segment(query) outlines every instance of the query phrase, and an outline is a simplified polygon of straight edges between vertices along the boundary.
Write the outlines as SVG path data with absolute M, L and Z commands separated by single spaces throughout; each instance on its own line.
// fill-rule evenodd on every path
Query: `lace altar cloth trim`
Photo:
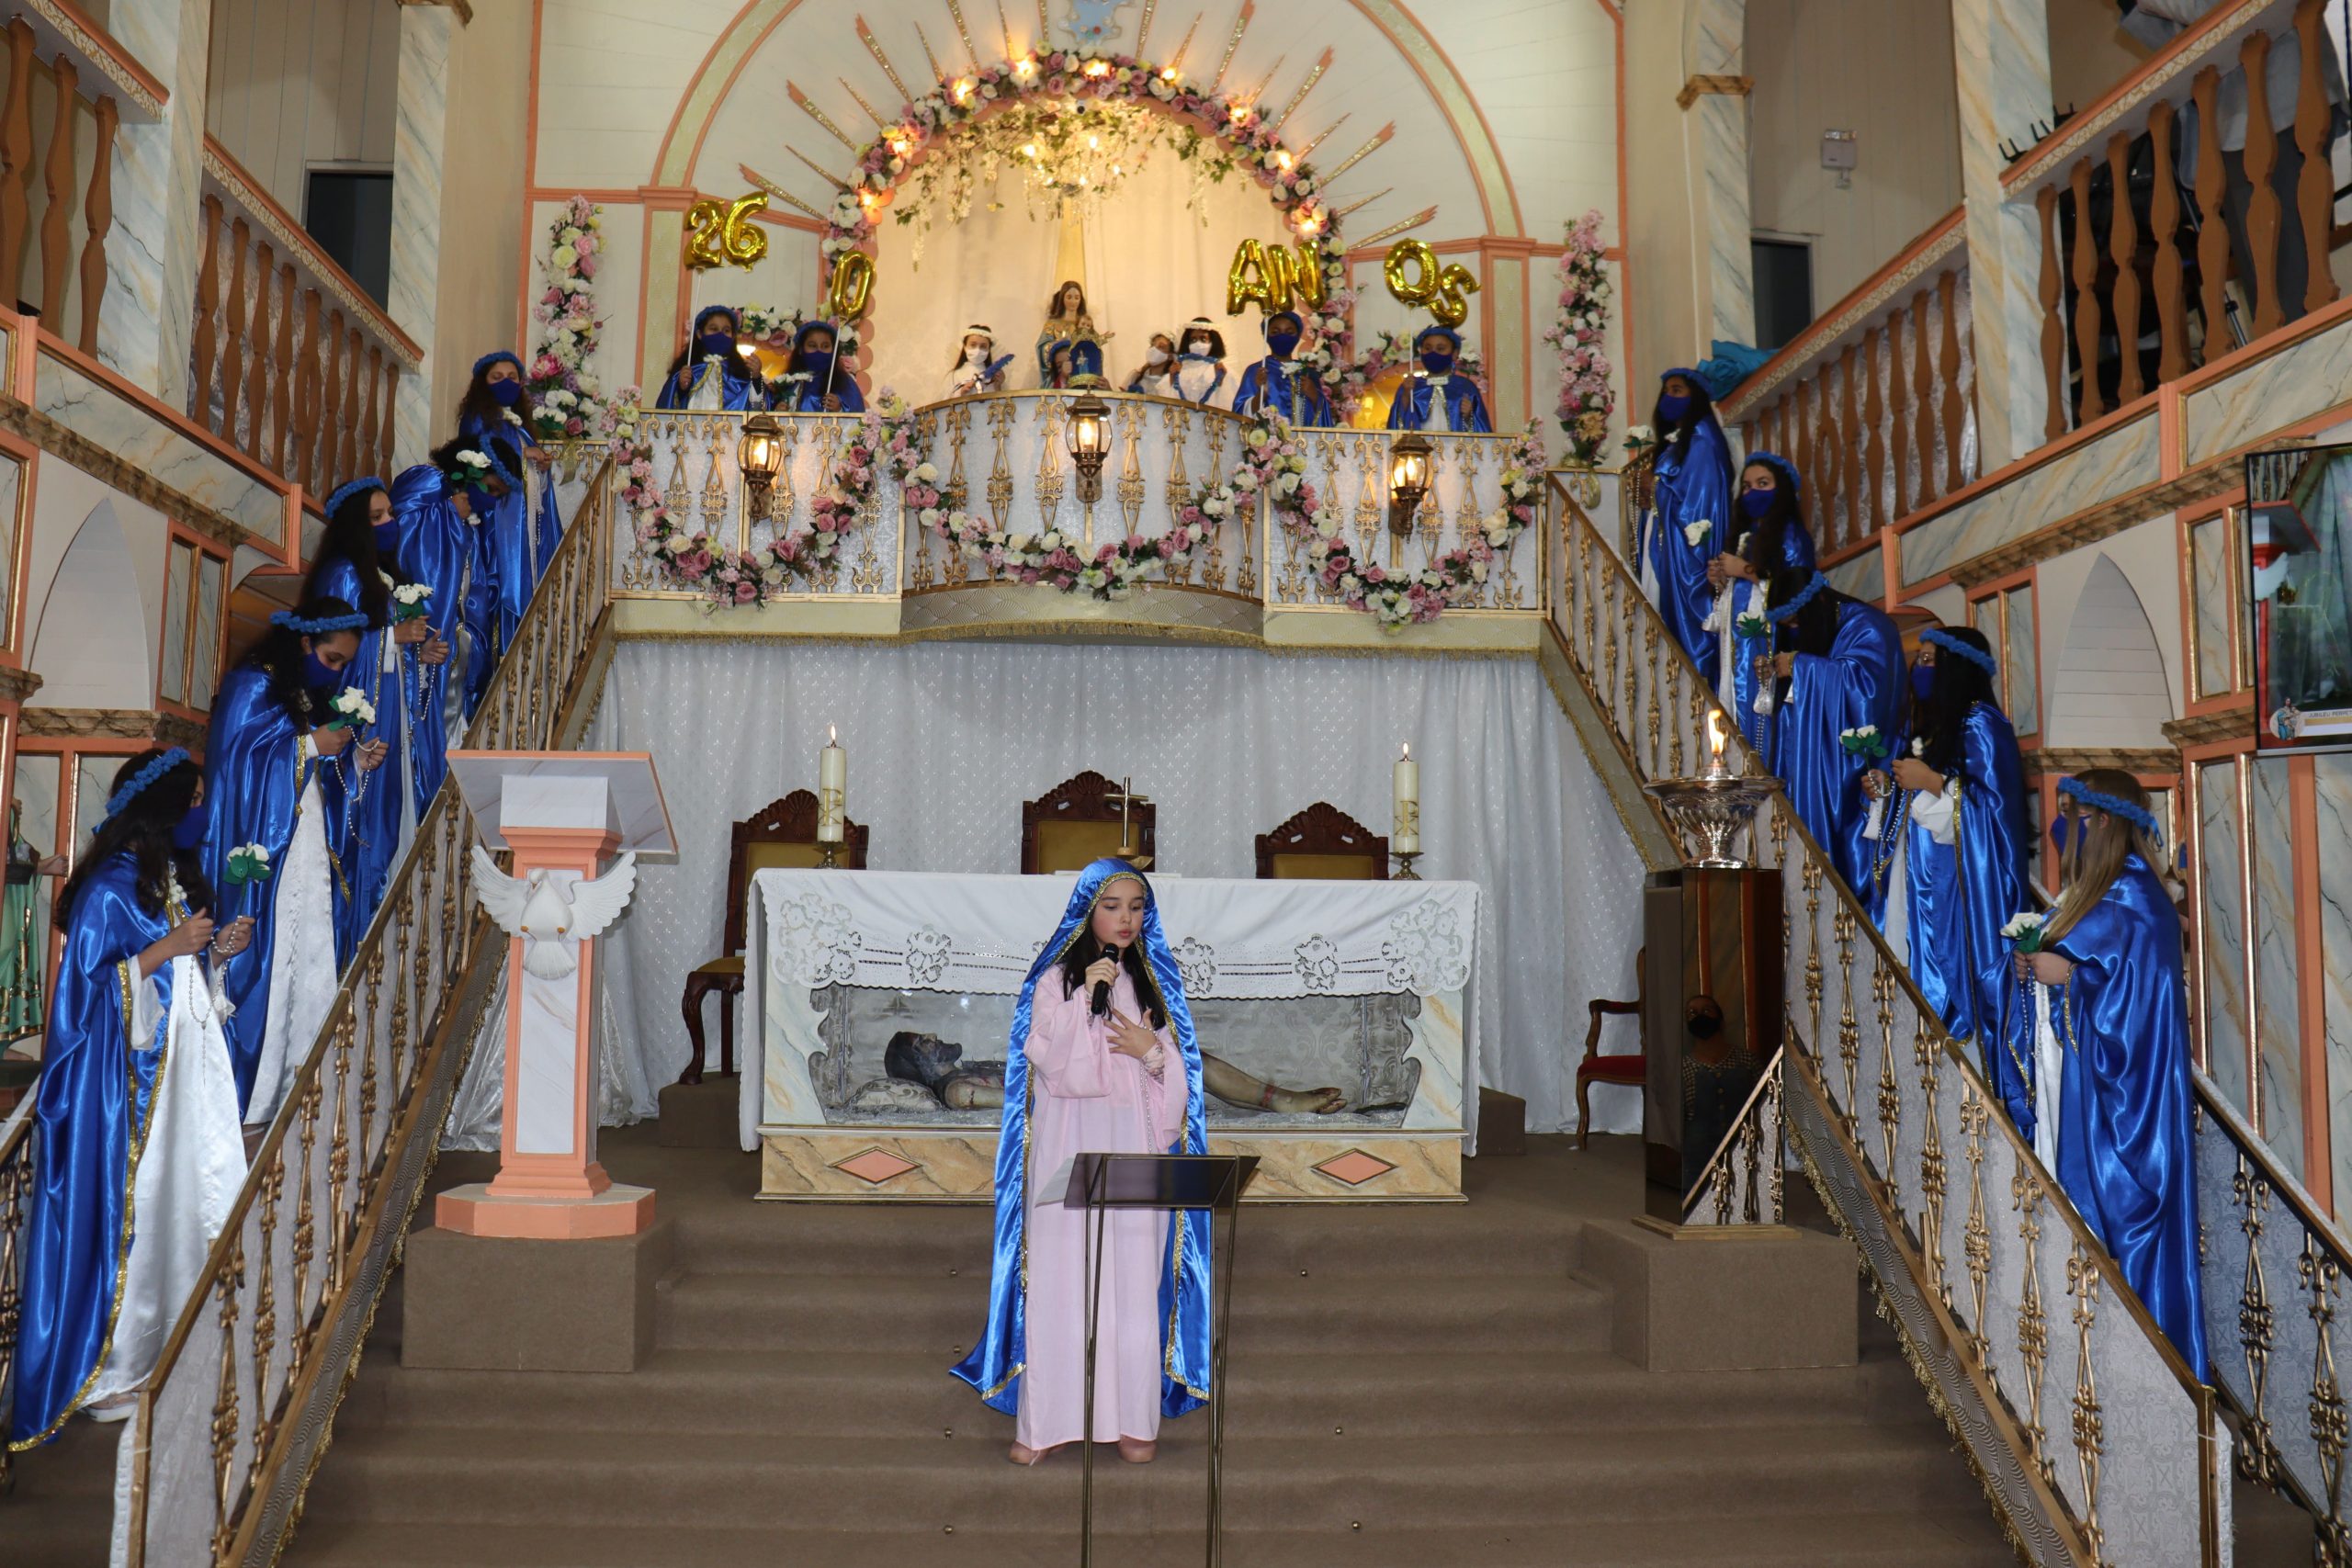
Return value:
M 1469 982 L 1476 931 L 1479 887 L 1468 882 L 1333 882 L 1197 879 L 1154 877 L 1163 923 L 1190 998 L 1259 998 L 1462 991 Z M 749 915 L 763 936 L 769 976 L 779 984 L 809 987 L 835 985 L 977 994 L 1013 994 L 1068 903 L 1073 877 L 776 869 L 754 874 Z

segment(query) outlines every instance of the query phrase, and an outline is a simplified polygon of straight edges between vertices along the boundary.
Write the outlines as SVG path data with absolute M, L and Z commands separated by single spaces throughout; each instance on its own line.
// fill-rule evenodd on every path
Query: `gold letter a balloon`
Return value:
M 1240 242 L 1228 270 L 1226 314 L 1239 315 L 1248 303 L 1255 301 L 1267 315 L 1292 309 L 1289 273 L 1279 258 L 1271 263 L 1261 242 L 1252 239 Z

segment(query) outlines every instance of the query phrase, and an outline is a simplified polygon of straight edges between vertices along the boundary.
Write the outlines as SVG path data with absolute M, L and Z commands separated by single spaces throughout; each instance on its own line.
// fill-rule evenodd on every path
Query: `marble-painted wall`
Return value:
M 1994 490 L 1979 494 L 1904 534 L 1902 561 L 1905 582 L 1915 583 L 2112 497 L 2158 479 L 2158 421 L 2147 413 L 2098 437 Z M 1984 465 L 1988 470 L 2000 465 L 1989 455 Z
M 2335 752 L 2314 755 L 2319 886 L 2316 890 L 2321 920 L 2327 1076 L 2326 1091 L 2332 1161 L 2332 1202 L 2339 1215 L 2352 1197 L 2352 754 Z
M 2285 1169 L 2304 1180 L 2302 1042 L 2297 963 L 2297 909 L 2290 796 L 2290 761 L 2283 757 L 2256 761 L 2251 811 L 2253 819 L 2256 968 L 2256 1004 L 2262 1115 L 2260 1130 Z
M 2247 1110 L 2246 1049 L 2248 1024 L 2245 953 L 2245 928 L 2242 877 L 2240 816 L 2236 761 L 2225 759 L 2199 765 L 2198 777 L 2201 850 L 2199 884 L 2204 939 L 2200 975 L 2208 1071 L 2226 1100 L 2242 1112 Z
M 206 128 L 286 210 L 300 220 L 306 217 L 307 175 L 314 165 L 387 168 L 392 160 L 401 27 L 399 8 L 366 0 L 213 0 L 206 107 Z M 527 4 L 477 6 L 473 26 L 500 27 L 502 15 L 523 14 L 527 41 Z

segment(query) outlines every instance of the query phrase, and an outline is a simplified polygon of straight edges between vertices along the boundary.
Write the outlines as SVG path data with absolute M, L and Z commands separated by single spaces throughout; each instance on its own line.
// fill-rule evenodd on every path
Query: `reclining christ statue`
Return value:
M 1001 1060 L 963 1062 L 961 1045 L 929 1033 L 906 1031 L 894 1034 L 885 1051 L 885 1068 L 890 1078 L 924 1086 L 949 1110 L 1001 1110 L 1003 1103 L 1005 1064 Z M 1345 1097 L 1339 1089 L 1286 1089 L 1252 1076 L 1216 1055 L 1203 1052 L 1203 1084 L 1208 1094 L 1235 1106 L 1289 1114 L 1329 1114 L 1346 1110 Z

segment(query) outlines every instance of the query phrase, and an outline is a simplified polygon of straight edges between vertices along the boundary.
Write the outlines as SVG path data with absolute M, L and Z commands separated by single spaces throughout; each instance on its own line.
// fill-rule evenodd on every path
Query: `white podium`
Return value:
M 565 966 L 544 936 L 537 964 L 526 966 L 526 937 L 510 939 L 501 1168 L 495 1179 L 446 1190 L 437 1197 L 435 1221 L 444 1229 L 475 1236 L 572 1239 L 637 1235 L 654 1224 L 653 1190 L 614 1184 L 595 1157 L 596 939 L 560 936 L 560 953 L 577 961 L 560 976 L 544 972 Z M 650 753 L 455 751 L 449 754 L 451 771 L 488 848 L 514 851 L 513 877 L 521 882 L 544 873 L 543 888 L 561 899 L 605 873 L 619 852 L 674 856 L 677 843 Z

